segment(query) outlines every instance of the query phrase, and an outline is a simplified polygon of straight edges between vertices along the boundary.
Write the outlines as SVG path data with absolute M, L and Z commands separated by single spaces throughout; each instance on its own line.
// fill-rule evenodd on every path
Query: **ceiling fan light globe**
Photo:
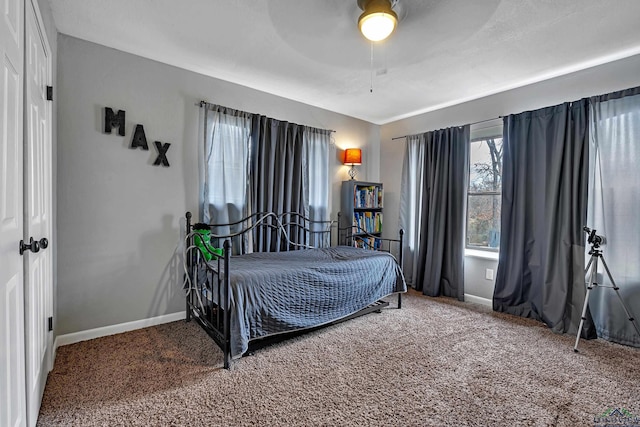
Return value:
M 360 17 L 358 21 L 359 28 L 362 34 L 368 39 L 374 42 L 384 40 L 393 32 L 397 25 L 397 17 L 395 13 L 379 12 L 369 13 L 365 12 Z

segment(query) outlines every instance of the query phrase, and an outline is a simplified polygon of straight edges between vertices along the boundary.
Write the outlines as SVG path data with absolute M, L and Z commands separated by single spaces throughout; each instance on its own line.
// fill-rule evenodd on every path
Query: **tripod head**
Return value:
M 604 237 L 596 234 L 596 230 L 588 227 L 584 225 L 583 229 L 588 235 L 587 239 L 588 243 L 592 245 L 590 253 L 595 250 L 599 250 L 600 245 L 607 243 Z

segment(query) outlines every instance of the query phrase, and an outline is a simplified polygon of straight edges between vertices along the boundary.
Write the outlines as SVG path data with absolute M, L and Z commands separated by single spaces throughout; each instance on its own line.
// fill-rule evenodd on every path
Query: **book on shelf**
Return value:
M 359 248 L 379 250 L 381 246 L 381 241 L 379 238 L 371 237 L 363 237 L 359 236 L 353 239 L 353 246 Z
M 354 234 L 363 233 L 367 233 L 371 234 L 376 233 L 381 233 L 383 220 L 381 212 L 354 212 L 353 217 L 353 227 L 352 231 Z
M 355 186 L 354 189 L 354 206 L 357 208 L 383 208 L 383 189 L 378 186 Z

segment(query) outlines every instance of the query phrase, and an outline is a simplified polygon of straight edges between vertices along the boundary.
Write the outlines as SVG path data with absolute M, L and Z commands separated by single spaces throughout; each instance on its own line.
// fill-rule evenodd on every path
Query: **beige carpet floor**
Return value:
M 404 297 L 402 310 L 388 309 L 276 344 L 234 362 L 231 370 L 222 370 L 222 353 L 196 323 L 177 322 L 65 346 L 58 349 L 54 370 L 49 374 L 38 422 L 40 426 L 266 426 L 319 425 L 370 426 L 387 425 L 410 426 L 593 426 L 595 417 L 612 408 L 621 408 L 640 415 L 640 350 L 600 340 L 580 341 L 580 353 L 573 353 L 574 336 L 555 334 L 538 322 L 493 312 L 486 308 L 445 298 L 432 299 L 413 292 Z

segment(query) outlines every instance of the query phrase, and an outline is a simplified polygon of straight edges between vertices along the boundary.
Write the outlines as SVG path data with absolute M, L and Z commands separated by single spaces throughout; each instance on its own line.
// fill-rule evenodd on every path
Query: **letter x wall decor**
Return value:
M 112 108 L 105 107 L 104 124 L 104 133 L 111 134 L 114 128 L 118 128 L 118 135 L 125 136 L 125 110 L 119 110 L 115 114 Z M 130 147 L 131 149 L 135 149 L 139 148 L 146 151 L 149 150 L 146 136 L 143 125 L 136 123 Z M 159 141 L 154 141 L 154 145 L 158 154 L 153 164 L 155 166 L 162 166 L 169 167 L 170 165 L 166 155 L 171 143 L 163 143 Z

